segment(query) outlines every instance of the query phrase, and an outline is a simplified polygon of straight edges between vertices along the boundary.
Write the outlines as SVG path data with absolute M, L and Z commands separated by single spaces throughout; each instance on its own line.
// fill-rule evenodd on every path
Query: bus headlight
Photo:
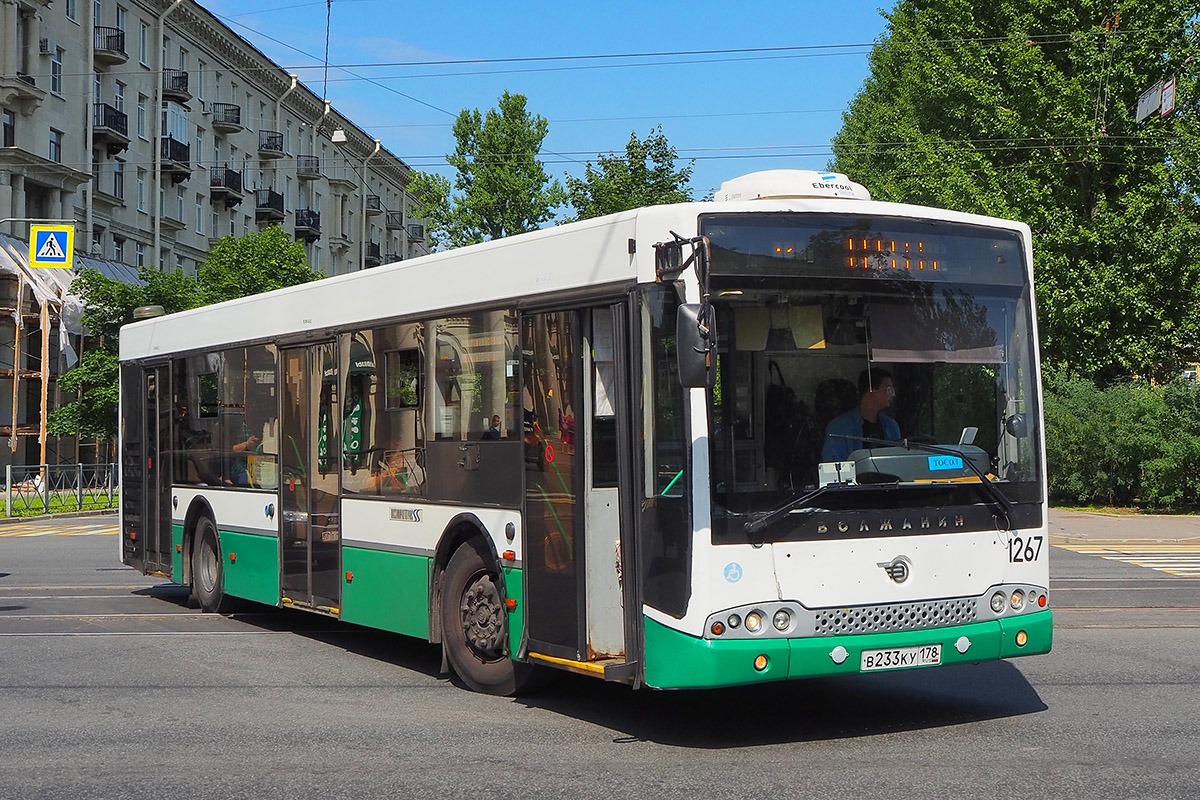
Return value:
M 990 608 L 997 614 L 1002 613 L 1006 600 L 1005 593 L 997 591 L 993 595 L 990 601 Z
M 747 614 L 744 621 L 745 629 L 751 633 L 757 633 L 761 632 L 763 620 L 761 611 L 755 610 Z
M 773 624 L 776 630 L 782 632 L 787 630 L 791 625 L 791 614 L 785 609 L 779 609 L 773 616 Z

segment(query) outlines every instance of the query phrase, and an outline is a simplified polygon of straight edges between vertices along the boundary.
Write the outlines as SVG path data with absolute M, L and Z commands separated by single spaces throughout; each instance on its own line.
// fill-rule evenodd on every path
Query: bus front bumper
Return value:
M 1048 653 L 1052 644 L 1052 613 L 1048 610 L 1004 619 L 936 629 L 890 633 L 803 638 L 772 638 L 731 640 L 701 639 L 675 630 L 645 617 L 645 683 L 657 689 L 708 688 L 801 678 L 861 673 L 863 651 L 887 651 L 941 644 L 939 664 L 896 669 L 919 669 Z M 1017 644 L 1021 631 L 1025 639 L 1024 645 Z

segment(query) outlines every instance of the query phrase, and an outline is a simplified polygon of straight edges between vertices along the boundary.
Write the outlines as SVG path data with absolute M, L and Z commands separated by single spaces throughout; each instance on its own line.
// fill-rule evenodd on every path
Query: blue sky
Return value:
M 329 64 L 368 65 L 328 69 L 328 97 L 335 106 L 412 167 L 452 175 L 443 158 L 455 146 L 450 124 L 462 108 L 490 109 L 504 90 L 527 95 L 530 109 L 550 120 L 542 154 L 552 175 L 582 174 L 583 164 L 600 153 L 622 152 L 632 130 L 643 138 L 658 122 L 683 159 L 696 158 L 693 186 L 698 197 L 730 178 L 762 169 L 791 168 L 823 169 L 830 156 L 829 140 L 841 126 L 841 115 L 865 78 L 869 45 L 884 31 L 880 0 L 761 2 L 626 2 L 470 2 L 402 3 L 391 0 L 333 0 L 330 10 Z M 201 0 L 202 4 L 274 60 L 295 72 L 319 96 L 325 83 L 326 2 L 307 0 Z M 541 58 L 558 60 L 433 65 L 428 62 Z M 569 56 L 656 54 L 631 58 L 562 59 Z M 685 51 L 760 50 L 673 56 Z

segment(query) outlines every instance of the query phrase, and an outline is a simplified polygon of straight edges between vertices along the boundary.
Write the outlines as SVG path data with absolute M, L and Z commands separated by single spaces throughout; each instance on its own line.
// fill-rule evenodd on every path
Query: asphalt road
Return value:
M 116 537 L 95 519 L 46 521 L 44 529 L 0 527 L 0 798 L 606 797 L 937 798 L 1195 798 L 1200 786 L 1200 631 L 1200 580 L 1121 560 L 1121 556 L 1053 548 L 1051 596 L 1057 624 L 1052 654 L 1001 663 L 704 692 L 654 694 L 567 675 L 537 696 L 515 700 L 471 694 L 438 674 L 439 652 L 426 643 L 337 624 L 298 612 L 263 609 L 230 617 L 205 615 L 188 606 L 185 592 L 119 566 Z

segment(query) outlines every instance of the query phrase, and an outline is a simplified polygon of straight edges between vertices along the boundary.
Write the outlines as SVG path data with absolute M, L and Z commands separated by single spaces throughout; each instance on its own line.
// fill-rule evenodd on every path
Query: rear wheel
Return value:
M 501 597 L 499 576 L 491 562 L 472 542 L 466 542 L 457 549 L 451 558 L 444 573 L 440 608 L 444 647 L 449 661 L 455 672 L 468 687 L 477 692 L 499 695 L 514 695 L 526 688 L 537 668 L 511 660 L 506 653 L 508 633 L 508 614 Z
M 207 517 L 201 517 L 197 523 L 193 549 L 192 579 L 194 592 L 203 611 L 220 613 L 232 610 L 232 600 L 225 596 L 223 584 L 223 568 L 215 524 Z

